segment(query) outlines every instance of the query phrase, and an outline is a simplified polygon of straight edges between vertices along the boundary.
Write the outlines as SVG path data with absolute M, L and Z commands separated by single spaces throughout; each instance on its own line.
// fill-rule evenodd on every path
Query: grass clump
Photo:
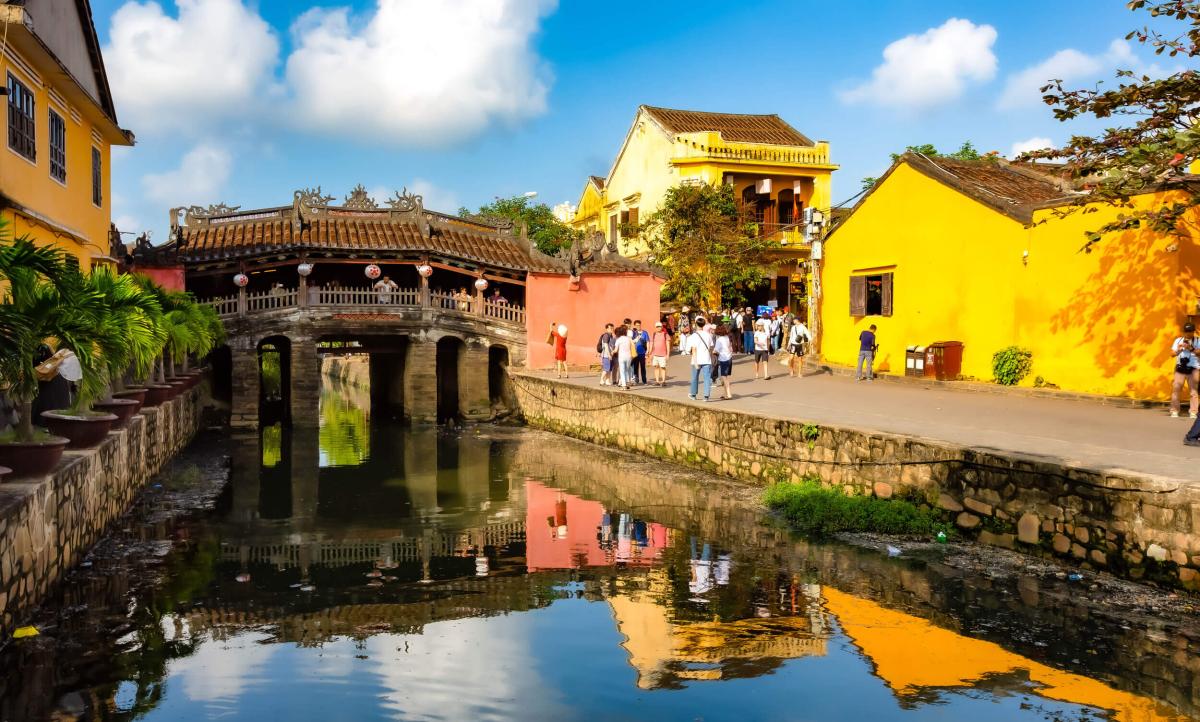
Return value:
M 817 480 L 805 480 L 798 483 L 779 483 L 768 487 L 764 495 L 764 504 L 780 514 L 797 530 L 812 536 L 826 536 L 841 532 L 869 532 L 894 535 L 917 536 L 932 536 L 943 530 L 949 536 L 954 529 L 934 512 L 901 499 L 883 499 L 862 495 L 847 495 L 840 490 L 823 486 Z

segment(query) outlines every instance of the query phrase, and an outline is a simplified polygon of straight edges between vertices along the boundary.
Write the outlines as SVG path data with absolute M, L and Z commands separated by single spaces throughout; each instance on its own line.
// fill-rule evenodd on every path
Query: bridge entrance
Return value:
M 461 419 L 459 370 L 464 361 L 465 349 L 462 340 L 454 337 L 447 337 L 437 341 L 436 352 L 436 372 L 437 420 L 439 424 Z
M 284 336 L 270 336 L 259 342 L 257 349 L 258 361 L 260 418 L 267 424 L 279 422 L 290 423 L 291 399 L 291 340 Z

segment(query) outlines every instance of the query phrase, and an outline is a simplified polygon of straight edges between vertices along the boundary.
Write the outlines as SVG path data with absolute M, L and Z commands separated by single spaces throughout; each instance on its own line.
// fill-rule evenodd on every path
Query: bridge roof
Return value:
M 430 256 L 462 261 L 513 271 L 568 273 L 574 268 L 570 259 L 546 255 L 529 243 L 526 229 L 506 219 L 460 217 L 426 210 L 419 195 L 398 192 L 381 206 L 359 185 L 339 206 L 319 188 L 295 191 L 292 205 L 250 210 L 220 204 L 204 208 L 197 206 L 171 209 L 171 243 L 163 247 L 186 265 L 271 257 L 299 253 L 345 255 L 369 258 L 373 253 L 385 258 Z M 644 272 L 650 270 L 643 264 L 612 253 L 597 253 L 585 270 L 594 273 Z

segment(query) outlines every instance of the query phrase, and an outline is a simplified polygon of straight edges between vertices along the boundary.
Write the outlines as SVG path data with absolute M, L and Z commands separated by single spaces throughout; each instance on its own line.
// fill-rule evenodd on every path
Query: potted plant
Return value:
M 72 334 L 72 314 L 64 312 L 59 295 L 66 287 L 69 264 L 67 257 L 62 251 L 51 247 L 39 248 L 26 236 L 8 242 L 6 227 L 0 225 L 0 278 L 7 286 L 0 294 L 0 386 L 17 403 L 19 420 L 16 428 L 0 436 L 0 464 L 13 470 L 11 477 L 39 476 L 49 473 L 57 464 L 69 440 L 33 427 L 32 406 L 38 390 L 38 379 L 34 362 L 35 353 L 45 340 Z

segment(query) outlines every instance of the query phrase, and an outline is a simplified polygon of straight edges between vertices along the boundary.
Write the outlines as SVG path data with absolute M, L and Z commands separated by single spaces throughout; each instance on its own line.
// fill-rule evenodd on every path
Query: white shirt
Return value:
M 789 344 L 797 344 L 801 342 L 801 340 L 810 341 L 811 337 L 810 333 L 805 325 L 802 322 L 793 324 L 793 325 L 789 334 Z
M 718 357 L 718 361 L 725 362 L 732 360 L 733 355 L 732 342 L 728 336 L 717 336 L 714 345 Z
M 713 344 L 713 338 L 709 332 L 701 330 L 693 333 L 688 338 L 688 345 L 687 350 L 692 356 L 692 366 L 712 365 L 712 355 L 709 349 Z
M 632 359 L 633 340 L 627 335 L 616 338 L 615 346 L 617 355 L 619 361 L 628 361 Z
M 754 333 L 754 343 L 756 351 L 770 351 L 770 335 L 762 325 Z

